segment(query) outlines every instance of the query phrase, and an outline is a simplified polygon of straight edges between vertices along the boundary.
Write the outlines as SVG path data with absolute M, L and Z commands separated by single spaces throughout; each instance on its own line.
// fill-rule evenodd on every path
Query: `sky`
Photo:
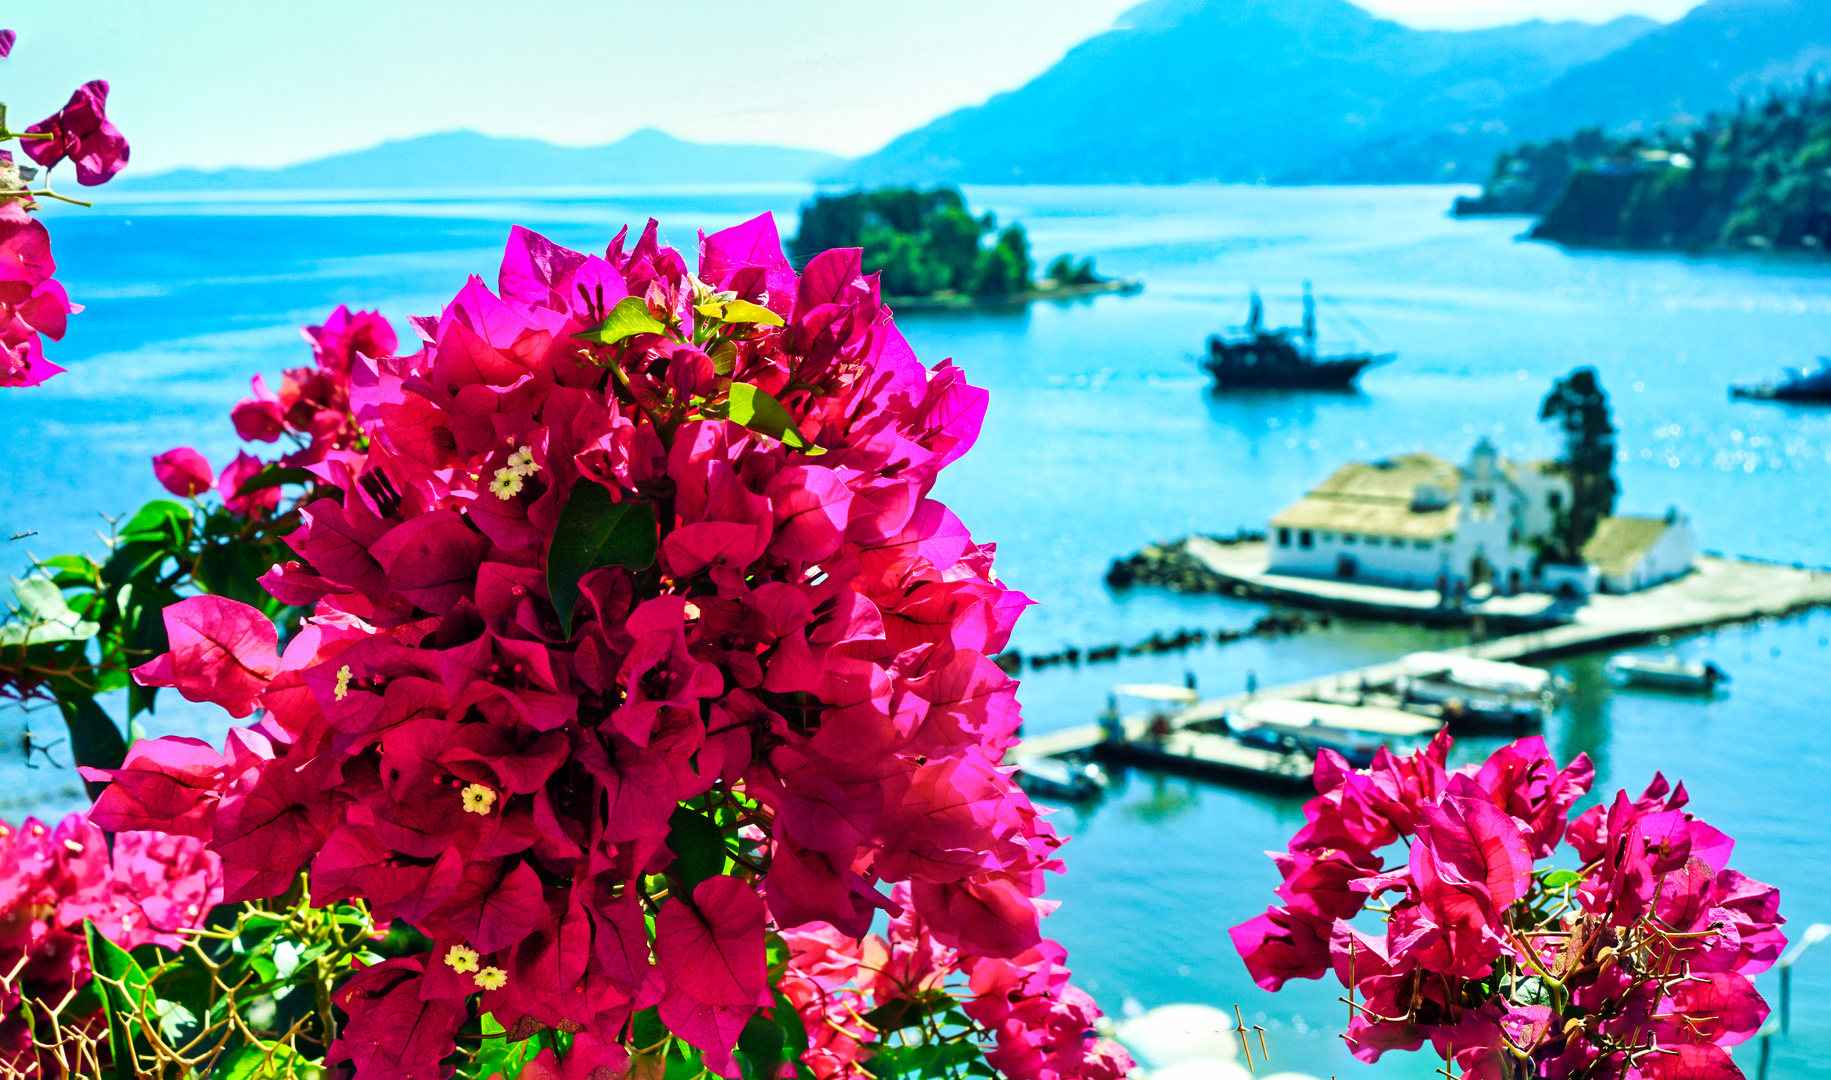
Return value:
M 855 157 L 948 112 L 1028 82 L 1079 42 L 1109 27 L 1135 0 L 544 0 L 506 4 L 473 0 L 315 0 L 309 3 L 252 3 L 247 0 L 25 0 L 0 15 L 20 36 L 11 58 L 0 62 L 0 93 L 16 123 L 46 116 L 81 82 L 100 77 L 112 82 L 109 112 L 133 144 L 132 170 L 143 175 L 179 166 L 282 165 L 430 132 L 463 128 L 579 146 L 610 142 L 642 127 L 658 127 L 686 140 L 805 146 Z M 1470 28 L 1544 17 L 1602 21 L 1630 11 L 1670 21 L 1698 0 L 1362 0 L 1375 13 L 1421 27 Z

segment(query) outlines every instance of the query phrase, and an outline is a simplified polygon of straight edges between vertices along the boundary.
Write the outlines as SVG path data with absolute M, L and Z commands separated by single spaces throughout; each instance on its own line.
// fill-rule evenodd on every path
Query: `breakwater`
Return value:
M 1184 651 L 1211 643 L 1219 646 L 1250 638 L 1274 638 L 1295 635 L 1316 626 L 1327 626 L 1332 621 L 1328 615 L 1313 616 L 1298 612 L 1279 611 L 1262 616 L 1246 629 L 1223 628 L 1212 631 L 1201 629 L 1180 629 L 1170 634 L 1155 632 L 1147 638 L 1128 645 L 1116 643 L 1086 648 L 1071 646 L 1052 653 L 1026 655 L 1014 649 L 992 656 L 991 660 L 1008 674 L 1019 675 L 1027 662 L 1032 672 L 1060 665 L 1077 666 L 1084 662 L 1091 664 L 1117 661 L 1122 656 L 1156 655 Z

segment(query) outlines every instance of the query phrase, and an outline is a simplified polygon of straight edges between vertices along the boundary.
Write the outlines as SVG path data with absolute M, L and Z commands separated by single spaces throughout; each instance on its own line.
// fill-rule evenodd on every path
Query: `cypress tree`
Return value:
M 1570 564 L 1580 564 L 1584 544 L 1595 534 L 1600 520 L 1613 512 L 1620 491 L 1614 471 L 1617 443 L 1607 398 L 1594 368 L 1581 367 L 1556 382 L 1541 404 L 1539 420 L 1556 422 L 1564 437 L 1564 450 L 1556 465 L 1570 482 L 1572 494 L 1568 510 L 1562 514 L 1555 561 Z

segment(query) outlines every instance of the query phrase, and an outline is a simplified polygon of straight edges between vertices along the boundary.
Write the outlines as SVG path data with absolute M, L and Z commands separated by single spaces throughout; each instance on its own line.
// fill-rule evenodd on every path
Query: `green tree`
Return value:
M 1029 287 L 1033 269 L 1028 248 L 1027 237 L 1021 225 L 1013 225 L 1003 231 L 995 244 L 980 253 L 977 278 L 972 291 L 979 296 L 1002 296 L 1023 291 Z
M 1615 476 L 1616 436 L 1606 395 L 1593 368 L 1582 367 L 1555 383 L 1542 403 L 1539 419 L 1556 423 L 1564 438 L 1564 451 L 1556 464 L 1571 484 L 1572 494 L 1568 510 L 1561 515 L 1559 540 L 1551 555 L 1552 561 L 1573 564 L 1580 562 L 1583 547 L 1596 531 L 1599 521 L 1613 512 L 1620 490 Z
M 791 257 L 800 265 L 829 248 L 860 247 L 864 271 L 881 274 L 884 294 L 894 297 L 930 296 L 946 290 L 994 298 L 1030 290 L 1035 272 L 1023 226 L 1013 224 L 999 232 L 997 218 L 990 213 L 974 218 L 957 188 L 885 187 L 876 190 L 819 196 L 801 208 L 799 233 L 789 242 Z M 1074 268 L 1065 283 L 1096 283 L 1091 259 Z

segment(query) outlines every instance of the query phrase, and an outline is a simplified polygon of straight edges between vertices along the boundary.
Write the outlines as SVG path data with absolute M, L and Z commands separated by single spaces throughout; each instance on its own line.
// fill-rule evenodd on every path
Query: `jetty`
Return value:
M 1522 632 L 1436 652 L 1444 655 L 1518 663 L 1696 633 L 1715 626 L 1782 617 L 1831 603 L 1831 571 L 1705 554 L 1684 577 L 1631 594 L 1591 596 L 1579 603 L 1538 594 L 1494 598 L 1458 609 L 1463 625 L 1482 615 L 1493 625 L 1511 618 L 1527 627 Z M 1403 660 L 1398 659 L 1256 691 L 1203 700 L 1187 709 L 1113 719 L 1115 739 L 1097 721 L 1031 736 L 1012 749 L 1008 759 L 1099 754 L 1143 764 L 1204 772 L 1227 778 L 1253 770 L 1265 778 L 1269 762 L 1243 758 L 1241 751 L 1281 757 L 1199 729 L 1253 702 L 1269 700 L 1339 702 L 1362 687 L 1391 685 L 1410 673 Z M 1183 548 L 1234 594 L 1312 607 L 1363 617 L 1431 623 L 1442 602 L 1434 592 L 1269 574 L 1262 541 L 1227 543 L 1191 536 Z
M 1233 738 L 1181 726 L 1160 738 L 1146 736 L 1102 747 L 1100 755 L 1112 760 L 1168 771 L 1222 777 L 1238 783 L 1281 790 L 1307 790 L 1313 784 L 1314 760 L 1303 754 L 1292 754 L 1246 745 Z

